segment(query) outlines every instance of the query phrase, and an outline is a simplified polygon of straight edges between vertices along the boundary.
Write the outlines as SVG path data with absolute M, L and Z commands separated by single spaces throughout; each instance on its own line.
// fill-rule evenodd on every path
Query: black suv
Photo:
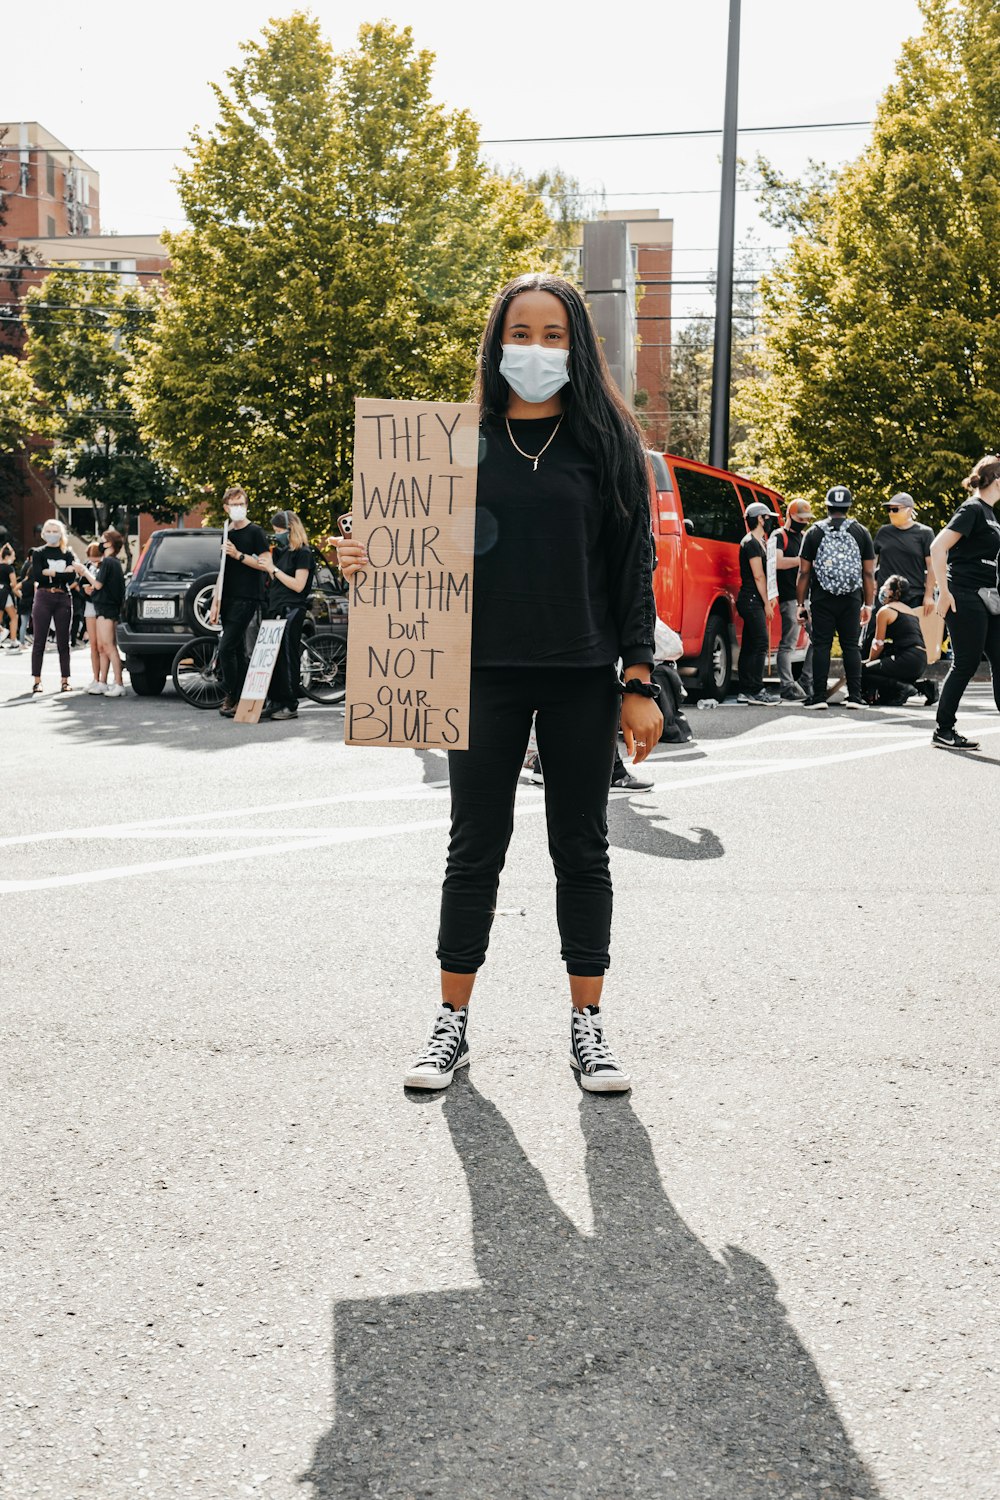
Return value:
M 164 529 L 153 533 L 127 583 L 125 600 L 116 638 L 136 694 L 148 697 L 162 692 L 178 649 L 194 636 L 215 636 L 220 628 L 209 625 L 209 614 L 220 563 L 222 533 L 220 528 Z M 322 560 L 318 558 L 305 633 L 347 635 L 347 594 L 344 585 Z

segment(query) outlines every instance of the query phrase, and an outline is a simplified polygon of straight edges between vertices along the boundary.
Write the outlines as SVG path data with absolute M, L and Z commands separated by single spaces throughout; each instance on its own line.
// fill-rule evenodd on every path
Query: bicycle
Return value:
M 225 696 L 225 688 L 219 665 L 219 638 L 202 636 L 193 638 L 178 649 L 172 664 L 172 678 L 176 692 L 193 707 L 209 710 L 220 708 Z M 328 634 L 303 637 L 301 644 L 301 691 L 313 701 L 326 706 L 334 706 L 343 702 L 346 691 L 347 642 L 343 636 Z

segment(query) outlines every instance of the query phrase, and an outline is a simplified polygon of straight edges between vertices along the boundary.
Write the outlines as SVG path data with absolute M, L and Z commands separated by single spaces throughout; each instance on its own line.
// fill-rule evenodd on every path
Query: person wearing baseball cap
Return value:
M 847 516 L 854 497 L 846 485 L 834 485 L 826 493 L 827 518 L 810 527 L 803 538 L 796 593 L 801 621 L 806 624 L 811 618 L 814 656 L 813 696 L 806 700 L 806 706 L 826 710 L 830 658 L 835 634 L 839 640 L 849 691 L 844 707 L 857 710 L 866 706 L 862 688 L 860 636 L 862 625 L 867 624 L 875 596 L 875 555 L 871 535 L 863 525 Z M 806 606 L 807 592 L 811 603 Z
M 914 515 L 916 507 L 912 495 L 899 491 L 886 504 L 888 523 L 879 528 L 873 540 L 876 556 L 876 585 L 880 590 L 890 577 L 902 576 L 907 582 L 902 602 L 926 615 L 933 613 L 935 577 L 930 555 L 934 534 L 931 528 L 916 521 Z
M 770 507 L 760 502 L 753 502 L 745 508 L 746 523 L 749 529 L 740 542 L 739 559 L 741 584 L 735 605 L 743 621 L 738 668 L 740 689 L 737 701 L 742 704 L 777 705 L 781 699 L 764 688 L 764 671 L 768 648 L 769 626 L 774 610 L 773 602 L 768 596 L 766 573 L 767 559 L 766 547 L 768 518 L 776 519 Z
M 782 620 L 782 634 L 777 654 L 777 663 L 781 700 L 788 702 L 801 702 L 813 696 L 812 660 L 813 650 L 810 638 L 798 683 L 793 676 L 792 655 L 802 629 L 796 597 L 796 585 L 803 537 L 813 518 L 811 507 L 805 499 L 794 499 L 787 507 L 785 524 L 774 533 L 779 608 Z

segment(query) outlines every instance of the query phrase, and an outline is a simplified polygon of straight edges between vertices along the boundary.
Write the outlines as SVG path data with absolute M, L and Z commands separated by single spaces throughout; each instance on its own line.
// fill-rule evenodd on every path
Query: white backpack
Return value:
M 862 589 L 863 572 L 860 548 L 846 520 L 835 529 L 830 520 L 819 523 L 823 533 L 813 565 L 813 571 L 820 586 L 828 593 L 842 596 Z

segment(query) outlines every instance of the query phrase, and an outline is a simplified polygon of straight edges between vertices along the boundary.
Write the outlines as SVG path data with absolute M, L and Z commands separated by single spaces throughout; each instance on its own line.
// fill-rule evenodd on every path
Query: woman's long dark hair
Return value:
M 510 281 L 497 295 L 489 315 L 479 350 L 474 398 L 480 405 L 483 418 L 500 418 L 506 413 L 511 389 L 500 371 L 503 324 L 511 300 L 523 292 L 542 291 L 557 296 L 566 310 L 569 327 L 569 384 L 561 391 L 567 425 L 572 436 L 597 466 L 599 487 L 610 512 L 623 522 L 632 517 L 637 506 L 648 505 L 649 490 L 645 447 L 640 428 L 613 381 L 582 295 L 570 282 L 548 273 L 531 273 Z

